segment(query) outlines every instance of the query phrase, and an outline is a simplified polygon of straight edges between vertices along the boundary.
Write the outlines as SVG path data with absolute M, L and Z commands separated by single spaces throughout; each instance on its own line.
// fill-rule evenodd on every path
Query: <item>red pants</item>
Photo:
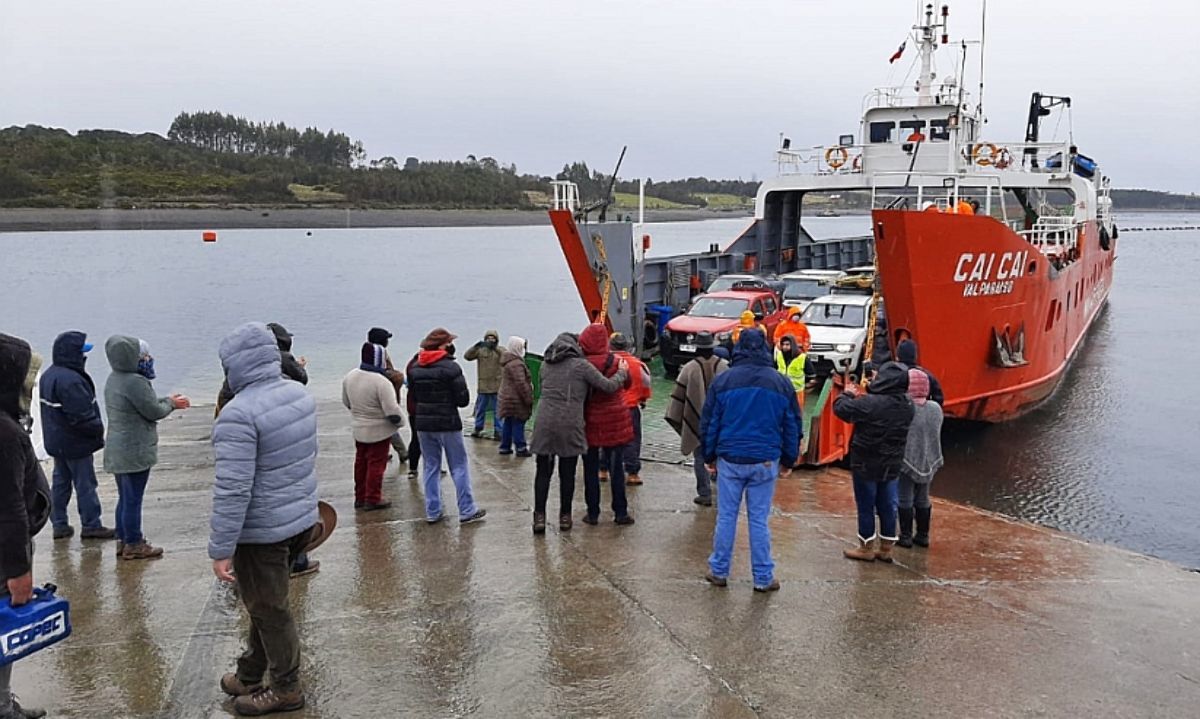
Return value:
M 389 438 L 375 443 L 366 443 L 356 442 L 356 451 L 354 473 L 356 504 L 377 504 L 382 502 L 382 481 L 387 465 L 391 446 Z

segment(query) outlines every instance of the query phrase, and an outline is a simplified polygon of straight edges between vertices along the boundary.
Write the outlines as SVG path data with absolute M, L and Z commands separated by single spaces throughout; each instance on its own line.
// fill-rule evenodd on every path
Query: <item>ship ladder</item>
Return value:
M 606 250 L 602 237 L 598 234 L 593 234 L 591 238 L 596 250 L 599 261 L 596 270 L 598 282 L 603 281 L 601 314 L 594 321 L 602 324 L 607 323 L 608 307 L 613 282 L 611 274 L 608 268 Z
M 868 331 L 864 346 L 862 363 L 860 363 L 860 384 L 865 389 L 868 384 L 864 367 L 861 366 L 867 362 L 871 361 L 874 355 L 874 348 L 878 318 L 879 293 L 878 288 L 878 261 L 876 257 L 873 263 L 875 267 L 872 282 L 872 296 L 869 304 Z

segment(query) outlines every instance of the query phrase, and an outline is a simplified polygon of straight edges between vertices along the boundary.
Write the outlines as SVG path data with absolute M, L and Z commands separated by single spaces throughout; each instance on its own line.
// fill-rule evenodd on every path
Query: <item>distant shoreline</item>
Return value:
M 52 231 L 125 230 L 292 229 L 522 226 L 550 226 L 546 210 L 464 210 L 396 209 L 349 210 L 332 208 L 275 209 L 259 207 L 230 209 L 207 208 L 117 209 L 11 208 L 0 209 L 0 233 Z M 702 209 L 647 210 L 646 221 L 695 221 L 750 216 L 742 211 L 718 211 Z M 610 219 L 619 213 L 612 212 Z

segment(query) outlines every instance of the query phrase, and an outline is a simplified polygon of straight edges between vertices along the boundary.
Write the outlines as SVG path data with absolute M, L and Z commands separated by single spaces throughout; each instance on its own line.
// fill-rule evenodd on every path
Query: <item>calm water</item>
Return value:
M 110 333 L 128 333 L 148 340 L 157 359 L 159 391 L 183 391 L 199 401 L 212 401 L 221 378 L 216 346 L 225 332 L 247 319 L 283 322 L 296 336 L 296 353 L 308 356 L 313 391 L 323 399 L 337 398 L 341 376 L 358 362 L 358 348 L 372 324 L 391 328 L 393 356 L 403 361 L 428 329 L 443 324 L 462 336 L 463 348 L 489 328 L 528 337 L 532 348 L 544 348 L 558 331 L 581 329 L 584 315 L 549 225 L 537 227 L 343 230 L 225 230 L 216 244 L 202 244 L 198 231 L 173 231 L 0 234 L 6 293 L 0 305 L 0 330 L 28 338 L 48 358 L 55 334 L 70 327 L 88 332 L 98 346 Z M 934 493 L 1194 566 L 1200 542 L 1200 483 L 1193 481 L 1200 458 L 1200 415 L 1191 398 L 1200 388 L 1190 364 L 1200 353 L 1200 304 L 1187 288 L 1200 273 L 1200 232 L 1124 233 L 1110 306 L 1098 321 L 1061 391 L 1044 409 L 1012 424 L 948 432 L 947 465 L 934 484 Z M 750 223 L 747 217 L 696 223 L 670 223 L 650 226 L 655 255 L 699 250 L 712 242 L 727 243 Z M 1126 215 L 1119 221 L 1126 226 L 1200 224 L 1200 215 Z M 865 218 L 821 219 L 827 229 L 865 230 Z M 89 369 L 102 385 L 108 366 L 98 352 Z

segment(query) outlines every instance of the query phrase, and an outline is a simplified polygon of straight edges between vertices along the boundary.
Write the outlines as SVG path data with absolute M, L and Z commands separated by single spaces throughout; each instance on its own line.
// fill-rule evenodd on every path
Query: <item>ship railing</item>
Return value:
M 864 145 L 859 144 L 849 145 L 818 145 L 803 149 L 781 148 L 776 153 L 777 171 L 779 175 L 788 175 L 801 174 L 822 176 L 862 174 Z
M 1041 215 L 1029 230 L 1017 230 L 1016 234 L 1039 249 L 1045 256 L 1061 258 L 1066 255 L 1069 249 L 1076 246 L 1079 226 L 1072 215 Z
M 868 93 L 863 99 L 863 113 L 872 108 L 912 107 L 921 105 L 920 93 L 911 86 L 906 86 L 879 87 Z M 941 106 L 946 106 L 952 109 L 959 104 L 960 98 L 959 88 L 955 85 L 935 85 L 931 91 L 932 105 Z M 965 104 L 970 98 L 970 93 L 963 91 L 961 95 L 961 101 Z
M 568 181 L 551 181 L 551 185 L 553 193 L 552 209 L 557 210 L 567 210 L 574 212 L 578 209 L 580 204 L 578 187 L 576 183 Z
M 1070 142 L 1037 143 L 1015 142 L 1002 142 L 984 139 L 971 143 L 963 143 L 960 150 L 960 160 L 963 166 L 974 171 L 1061 173 L 1068 171 L 1064 168 L 1066 163 L 1065 159 L 1070 155 Z

